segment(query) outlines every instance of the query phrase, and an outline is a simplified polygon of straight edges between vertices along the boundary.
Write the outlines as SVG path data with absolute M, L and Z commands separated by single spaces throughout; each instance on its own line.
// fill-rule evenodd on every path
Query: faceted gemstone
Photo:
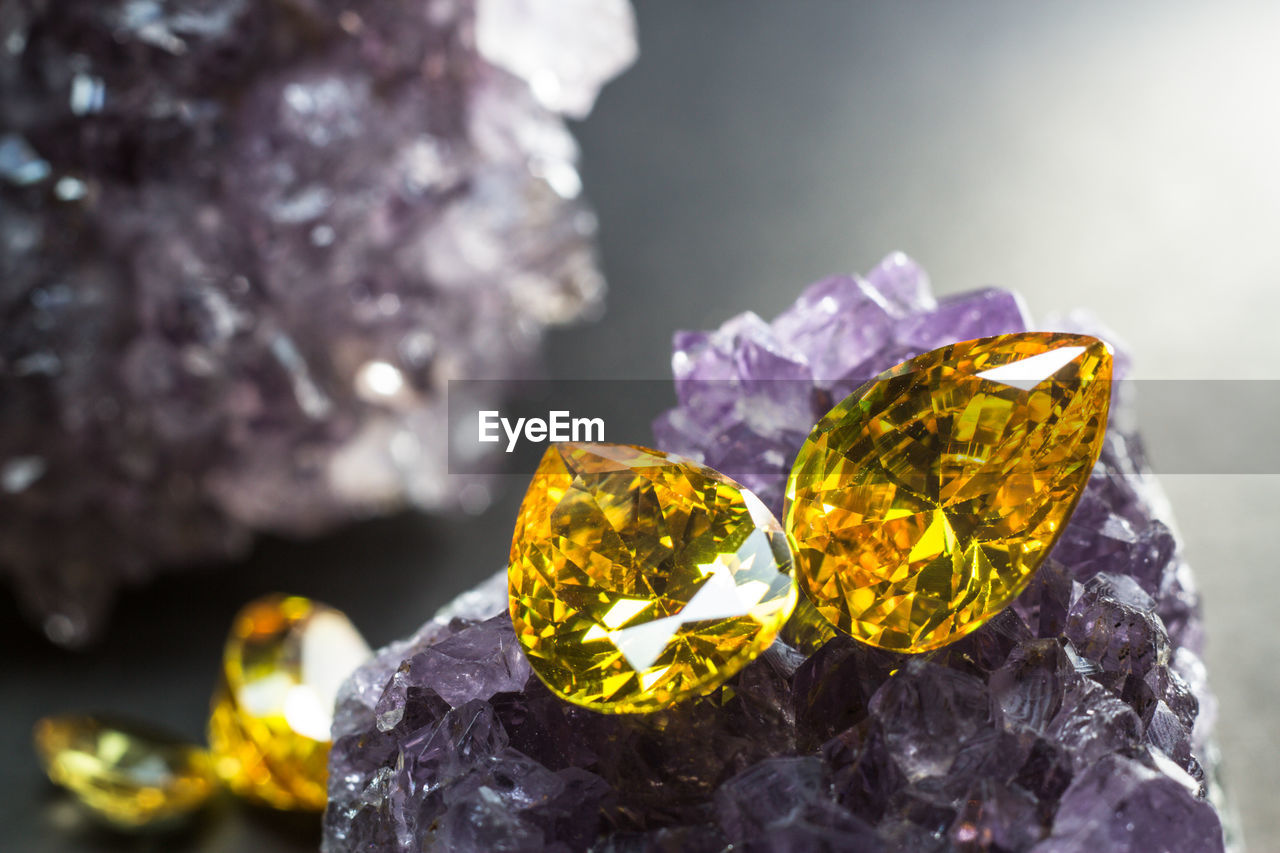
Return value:
M 343 613 L 302 597 L 269 596 L 249 604 L 236 617 L 225 649 L 222 679 L 214 696 L 209 728 L 209 740 L 219 774 L 235 793 L 279 809 L 320 810 L 325 806 L 330 730 L 337 693 L 346 677 L 370 655 L 368 645 Z
M 53 782 L 68 789 L 93 812 L 114 825 L 130 828 L 177 819 L 202 806 L 218 787 L 209 753 L 170 734 L 125 721 L 77 715 L 67 715 L 40 719 L 34 730 L 35 747 L 46 772 Z
M 1086 336 L 1045 333 L 1019 333 L 958 343 L 922 355 L 884 373 L 839 404 L 818 423 L 800 451 L 788 481 L 786 527 L 795 549 L 799 582 L 819 611 L 840 629 L 870 644 L 897 651 L 922 652 L 943 646 L 977 629 L 1021 592 L 1063 528 L 1102 449 L 1110 398 L 1111 355 L 1102 341 Z
M 536 674 L 560 697 L 595 710 L 626 713 L 653 711 L 690 696 L 712 691 L 770 646 L 795 606 L 797 594 L 790 576 L 790 556 L 778 522 L 752 493 L 716 472 L 683 458 L 639 447 L 607 444 L 558 444 L 548 448 L 525 497 L 515 528 L 509 567 L 510 610 L 517 635 Z

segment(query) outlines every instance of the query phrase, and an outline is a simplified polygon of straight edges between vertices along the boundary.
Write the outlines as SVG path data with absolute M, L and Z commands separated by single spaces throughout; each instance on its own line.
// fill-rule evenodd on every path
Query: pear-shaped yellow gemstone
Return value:
M 796 605 L 797 592 L 790 576 L 790 555 L 779 523 L 752 493 L 716 472 L 679 457 L 639 447 L 609 444 L 558 444 L 548 448 L 526 494 L 514 531 L 509 568 L 510 608 L 515 630 L 535 673 L 560 697 L 595 710 L 622 713 L 648 712 L 717 688 L 770 645 Z
M 36 751 L 51 781 L 69 790 L 93 812 L 110 823 L 123 828 L 134 828 L 175 820 L 202 806 L 218 787 L 209 753 L 200 747 L 161 731 L 126 721 L 80 715 L 66 715 L 41 719 L 34 729 Z
M 236 617 L 225 648 L 223 675 L 214 697 L 209 726 L 209 739 L 219 774 L 234 793 L 279 809 L 322 810 L 326 803 L 327 763 L 333 712 L 338 689 L 347 676 L 371 654 L 368 645 L 343 613 L 302 597 L 271 596 L 249 604 Z
M 874 646 L 905 652 L 922 652 L 945 645 L 977 629 L 1023 590 L 1071 514 L 1102 448 L 1110 400 L 1111 357 L 1104 343 L 1092 337 L 1051 333 L 1021 333 L 958 343 L 924 354 L 886 372 L 837 405 L 813 430 L 799 453 L 787 485 L 786 529 L 795 550 L 798 582 L 821 614 L 843 631 Z

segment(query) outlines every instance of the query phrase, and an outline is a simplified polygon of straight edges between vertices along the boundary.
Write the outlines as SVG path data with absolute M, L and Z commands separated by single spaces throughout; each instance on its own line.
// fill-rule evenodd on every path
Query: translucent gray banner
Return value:
M 449 382 L 449 472 L 475 472 L 478 460 L 487 459 L 482 468 L 497 475 L 529 475 L 535 470 L 548 442 L 558 440 L 600 440 L 663 448 L 654 435 L 652 421 L 677 404 L 677 390 L 670 380 L 593 380 L 521 381 L 457 380 Z M 1112 382 L 1112 428 L 1139 431 L 1151 469 L 1158 474 L 1197 475 L 1280 475 L 1280 380 L 1127 380 Z M 696 398 L 700 411 L 728 399 L 743 408 L 754 407 L 754 417 L 771 407 L 808 405 L 813 413 L 810 425 L 860 381 L 845 379 L 832 391 L 816 390 L 810 382 L 755 382 L 747 389 L 734 382 L 703 382 L 679 389 L 685 399 Z M 708 440 L 715 434 L 715 425 L 707 427 Z M 742 411 L 725 417 L 742 418 Z

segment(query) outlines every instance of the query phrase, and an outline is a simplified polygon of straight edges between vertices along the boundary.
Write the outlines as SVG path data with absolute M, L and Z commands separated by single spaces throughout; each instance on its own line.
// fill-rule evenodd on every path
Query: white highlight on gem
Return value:
M 979 378 L 985 379 L 1029 391 L 1053 375 L 1086 350 L 1084 346 L 1070 346 L 1053 350 L 976 373 Z
M 682 623 L 698 621 L 727 619 L 743 615 L 750 610 L 751 605 L 742 600 L 737 586 L 734 582 L 730 571 L 724 566 L 719 566 L 678 615 Z
M 641 685 L 642 689 L 647 690 L 651 689 L 653 685 L 657 683 L 666 676 L 671 667 L 669 666 L 640 675 Z
M 288 697 L 289 691 L 296 683 L 288 674 L 282 671 L 276 671 L 247 682 L 241 687 L 236 696 L 236 700 L 247 713 L 256 717 L 267 716 L 281 711 Z
M 293 685 L 287 692 L 283 706 L 283 714 L 291 729 L 300 734 L 315 740 L 323 741 L 329 739 L 329 730 L 332 723 L 331 714 L 326 712 L 316 692 L 307 685 Z
M 643 672 L 651 667 L 666 648 L 683 623 L 682 617 L 677 615 L 666 617 L 614 632 L 611 639 L 631 667 L 638 672 Z
M 319 741 L 329 740 L 333 711 L 339 689 L 348 676 L 371 656 L 371 651 L 363 638 L 344 615 L 334 612 L 321 611 L 312 615 L 302 630 L 298 677 L 283 669 L 244 682 L 236 693 L 235 700 L 252 717 L 266 717 L 280 713 L 295 732 Z
M 618 599 L 604 615 L 601 621 L 609 629 L 619 628 L 639 613 L 651 606 L 654 602 L 650 601 L 631 599 Z
M 372 653 L 364 638 L 344 615 L 336 612 L 320 611 L 311 616 L 302 635 L 301 650 L 301 680 L 313 694 L 313 707 L 320 709 L 320 713 L 307 720 L 315 728 L 307 730 L 294 723 L 290 716 L 290 722 L 295 731 L 311 736 L 318 740 L 328 740 L 332 719 L 332 714 L 339 690 L 349 675 L 369 658 Z
M 679 613 L 627 628 L 611 631 L 607 635 L 634 670 L 642 672 L 651 668 L 684 625 L 693 622 L 736 618 L 748 613 L 768 594 L 769 586 L 762 582 L 735 583 L 733 570 L 727 561 L 734 560 L 733 555 L 721 555 L 717 560 L 700 567 L 708 578 Z M 650 603 L 623 599 L 613 605 L 602 621 L 609 627 L 623 624 Z M 602 629 L 597 636 L 594 626 L 583 639 L 593 640 L 606 635 Z M 739 570 L 748 569 L 756 554 L 752 553 L 740 566 Z M 627 614 L 625 619 L 614 620 L 620 605 L 626 605 L 618 615 Z M 636 603 L 644 606 L 635 609 Z

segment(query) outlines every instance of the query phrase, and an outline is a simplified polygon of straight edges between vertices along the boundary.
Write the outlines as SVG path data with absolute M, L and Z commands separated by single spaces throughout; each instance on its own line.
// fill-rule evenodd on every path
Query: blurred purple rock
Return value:
M 449 378 L 513 378 L 533 361 L 544 328 L 578 319 L 599 307 L 603 284 L 593 257 L 594 217 L 581 199 L 575 145 L 561 116 L 585 116 L 602 84 L 635 58 L 633 23 L 627 0 L 21 0 L 0 5 L 0 416 L 0 567 L 52 640 L 81 643 L 101 624 L 113 590 L 164 565 L 229 556 L 243 549 L 254 529 L 308 535 L 346 520 L 401 507 L 478 509 L 489 499 L 481 481 L 446 484 L 444 388 Z
M 909 659 L 838 637 L 806 657 L 779 643 L 714 695 L 651 715 L 608 717 L 557 701 L 513 656 L 503 572 L 429 623 L 411 640 L 386 649 L 349 682 L 340 701 L 324 843 L 327 853 L 509 850 L 534 851 L 1035 851 L 1039 853 L 1210 853 L 1236 847 L 1224 833 L 1212 735 L 1214 707 L 1200 656 L 1201 633 L 1196 596 L 1165 502 L 1143 464 L 1137 436 L 1115 425 L 1130 413 L 1122 393 L 1104 452 L 1062 540 L 1024 595 L 978 632 L 937 652 Z M 953 340 L 1032 327 L 1018 298 L 996 289 L 934 301 L 922 272 L 906 257 L 895 254 L 865 279 L 847 275 L 819 282 L 772 324 L 747 313 L 708 333 L 680 333 L 674 363 L 680 407 L 658 419 L 658 445 L 745 476 L 779 509 L 783 477 L 805 434 L 845 388 L 923 349 Z

